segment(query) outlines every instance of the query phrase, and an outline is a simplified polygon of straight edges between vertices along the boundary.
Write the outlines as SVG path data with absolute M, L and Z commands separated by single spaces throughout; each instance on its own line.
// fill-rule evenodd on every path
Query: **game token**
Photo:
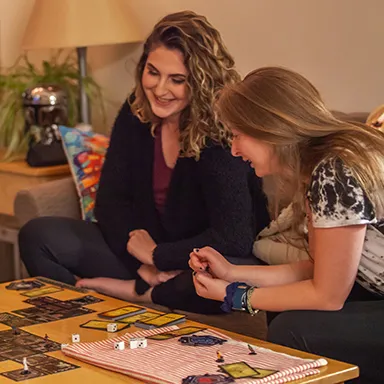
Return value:
M 45 345 L 48 350 L 49 350 L 51 346 L 48 334 L 45 334 L 44 338 L 45 342 Z
M 16 326 L 12 326 L 12 331 L 13 335 L 20 335 L 20 331 Z
M 22 280 L 20 281 L 13 282 L 6 286 L 6 289 L 11 290 L 29 290 L 37 288 L 39 288 L 45 285 L 45 284 L 42 283 L 35 280 L 26 281 Z
M 227 384 L 234 383 L 234 380 L 231 378 L 221 374 L 206 374 L 204 375 L 192 375 L 182 379 L 182 384 Z
M 124 341 L 119 341 L 121 342 L 115 342 L 114 345 L 114 349 L 117 350 L 123 350 L 125 349 L 125 345 Z
M 217 351 L 216 353 L 217 357 L 216 362 L 223 363 L 221 362 L 225 362 L 224 361 L 223 355 L 219 352 L 221 351 Z
M 227 341 L 227 340 L 213 336 L 209 335 L 202 335 L 200 336 L 194 335 L 190 336 L 184 336 L 177 340 L 182 343 L 182 344 L 194 346 L 210 346 L 220 344 L 220 345 Z
M 78 334 L 72 334 L 72 342 L 75 343 L 80 342 L 80 335 Z
M 250 352 L 249 351 L 249 355 L 257 355 L 257 354 L 253 347 L 249 344 L 247 344 L 248 348 Z
M 29 370 L 28 366 L 27 359 L 25 356 L 23 359 L 23 371 L 20 373 L 24 375 L 29 374 Z
M 147 340 L 144 338 L 131 338 L 129 341 L 130 350 L 131 349 L 142 348 L 146 348 L 147 346 Z
M 107 326 L 107 331 L 110 332 L 116 332 L 117 330 L 117 324 L 115 323 L 109 323 Z

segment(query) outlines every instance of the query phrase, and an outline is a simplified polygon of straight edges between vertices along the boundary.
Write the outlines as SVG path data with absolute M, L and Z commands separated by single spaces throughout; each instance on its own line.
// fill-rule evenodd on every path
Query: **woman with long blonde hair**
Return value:
M 195 270 L 194 281 L 198 294 L 204 297 L 224 302 L 222 308 L 227 311 L 234 309 L 249 311 L 252 315 L 259 310 L 268 311 L 270 320 L 268 338 L 272 342 L 357 364 L 361 370 L 361 383 L 382 382 L 381 364 L 384 360 L 384 180 L 384 133 L 369 126 L 337 120 L 325 106 L 319 93 L 312 84 L 299 74 L 283 68 L 269 67 L 252 71 L 242 82 L 224 87 L 218 103 L 218 112 L 223 122 L 233 132 L 232 154 L 250 163 L 259 177 L 269 177 L 267 194 L 275 215 L 290 201 L 293 206 L 295 228 L 308 242 L 309 259 L 289 264 L 269 266 L 233 266 L 215 250 L 209 247 L 194 250 L 190 256 L 190 266 Z
M 199 312 L 218 312 L 220 308 L 196 295 L 188 265 L 190 251 L 195 247 L 209 244 L 227 255 L 249 260 L 255 235 L 262 226 L 267 224 L 268 215 L 258 179 L 249 166 L 231 156 L 229 146 L 229 133 L 220 122 L 213 107 L 219 91 L 225 86 L 240 80 L 233 59 L 224 44 L 219 33 L 204 17 L 188 10 L 164 16 L 155 26 L 146 41 L 136 69 L 136 82 L 133 92 L 120 111 L 114 125 L 97 195 L 95 211 L 97 224 L 62 218 L 40 218 L 27 224 L 20 232 L 20 253 L 31 275 L 41 275 L 68 283 L 80 285 L 130 301 L 153 302 L 171 307 Z M 236 224 L 238 230 L 231 229 Z

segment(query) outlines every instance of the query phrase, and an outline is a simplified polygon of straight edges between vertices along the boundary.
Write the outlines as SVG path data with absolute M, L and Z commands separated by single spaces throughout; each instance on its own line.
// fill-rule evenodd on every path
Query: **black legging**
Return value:
M 76 281 L 74 275 L 84 278 L 107 277 L 127 280 L 138 279 L 136 269 L 126 260 L 117 257 L 107 245 L 97 224 L 67 218 L 49 217 L 42 217 L 30 221 L 20 230 L 19 239 L 20 255 L 28 271 L 31 276 L 43 276 L 73 285 Z M 152 292 L 152 302 L 175 309 L 179 309 L 198 313 L 215 314 L 222 314 L 219 302 L 202 298 L 196 294 L 193 283 L 191 270 L 187 270 L 174 278 L 155 287 Z M 248 264 L 257 264 L 256 258 L 236 260 L 231 258 L 232 262 Z
M 384 354 L 384 301 L 367 291 L 356 283 L 347 301 L 342 310 L 333 312 L 319 311 L 290 311 L 278 314 L 268 313 L 267 317 L 270 322 L 268 329 L 268 341 L 296 349 L 358 365 L 360 369 L 360 376 L 355 382 L 367 384 L 380 384 L 384 382 L 383 374 Z

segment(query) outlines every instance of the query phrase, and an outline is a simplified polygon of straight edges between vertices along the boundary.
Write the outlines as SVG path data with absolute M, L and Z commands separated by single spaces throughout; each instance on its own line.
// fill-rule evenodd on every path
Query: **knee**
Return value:
M 308 324 L 304 320 L 304 323 L 299 311 L 294 311 L 290 312 L 283 312 L 273 319 L 268 328 L 267 340 L 273 343 L 286 346 L 291 348 L 303 350 L 308 350 L 307 346 L 305 332 Z
M 46 233 L 46 229 L 51 227 L 52 223 L 51 222 L 50 217 L 39 217 L 31 220 L 24 225 L 20 230 L 18 236 L 18 240 L 20 251 L 20 255 L 23 260 L 30 254 L 32 254 L 34 249 L 44 243 L 43 235 Z

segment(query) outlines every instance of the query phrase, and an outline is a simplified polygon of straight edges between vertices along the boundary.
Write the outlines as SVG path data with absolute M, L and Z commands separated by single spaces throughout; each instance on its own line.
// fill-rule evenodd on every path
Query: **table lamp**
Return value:
M 23 38 L 22 48 L 27 50 L 36 49 L 59 48 L 71 48 L 76 47 L 78 58 L 80 98 L 80 117 L 82 123 L 90 124 L 89 102 L 85 91 L 83 79 L 86 75 L 87 69 L 86 54 L 88 46 L 104 45 L 133 42 L 138 42 L 142 40 L 141 34 L 136 25 L 136 21 L 132 15 L 126 0 L 36 0 Z

